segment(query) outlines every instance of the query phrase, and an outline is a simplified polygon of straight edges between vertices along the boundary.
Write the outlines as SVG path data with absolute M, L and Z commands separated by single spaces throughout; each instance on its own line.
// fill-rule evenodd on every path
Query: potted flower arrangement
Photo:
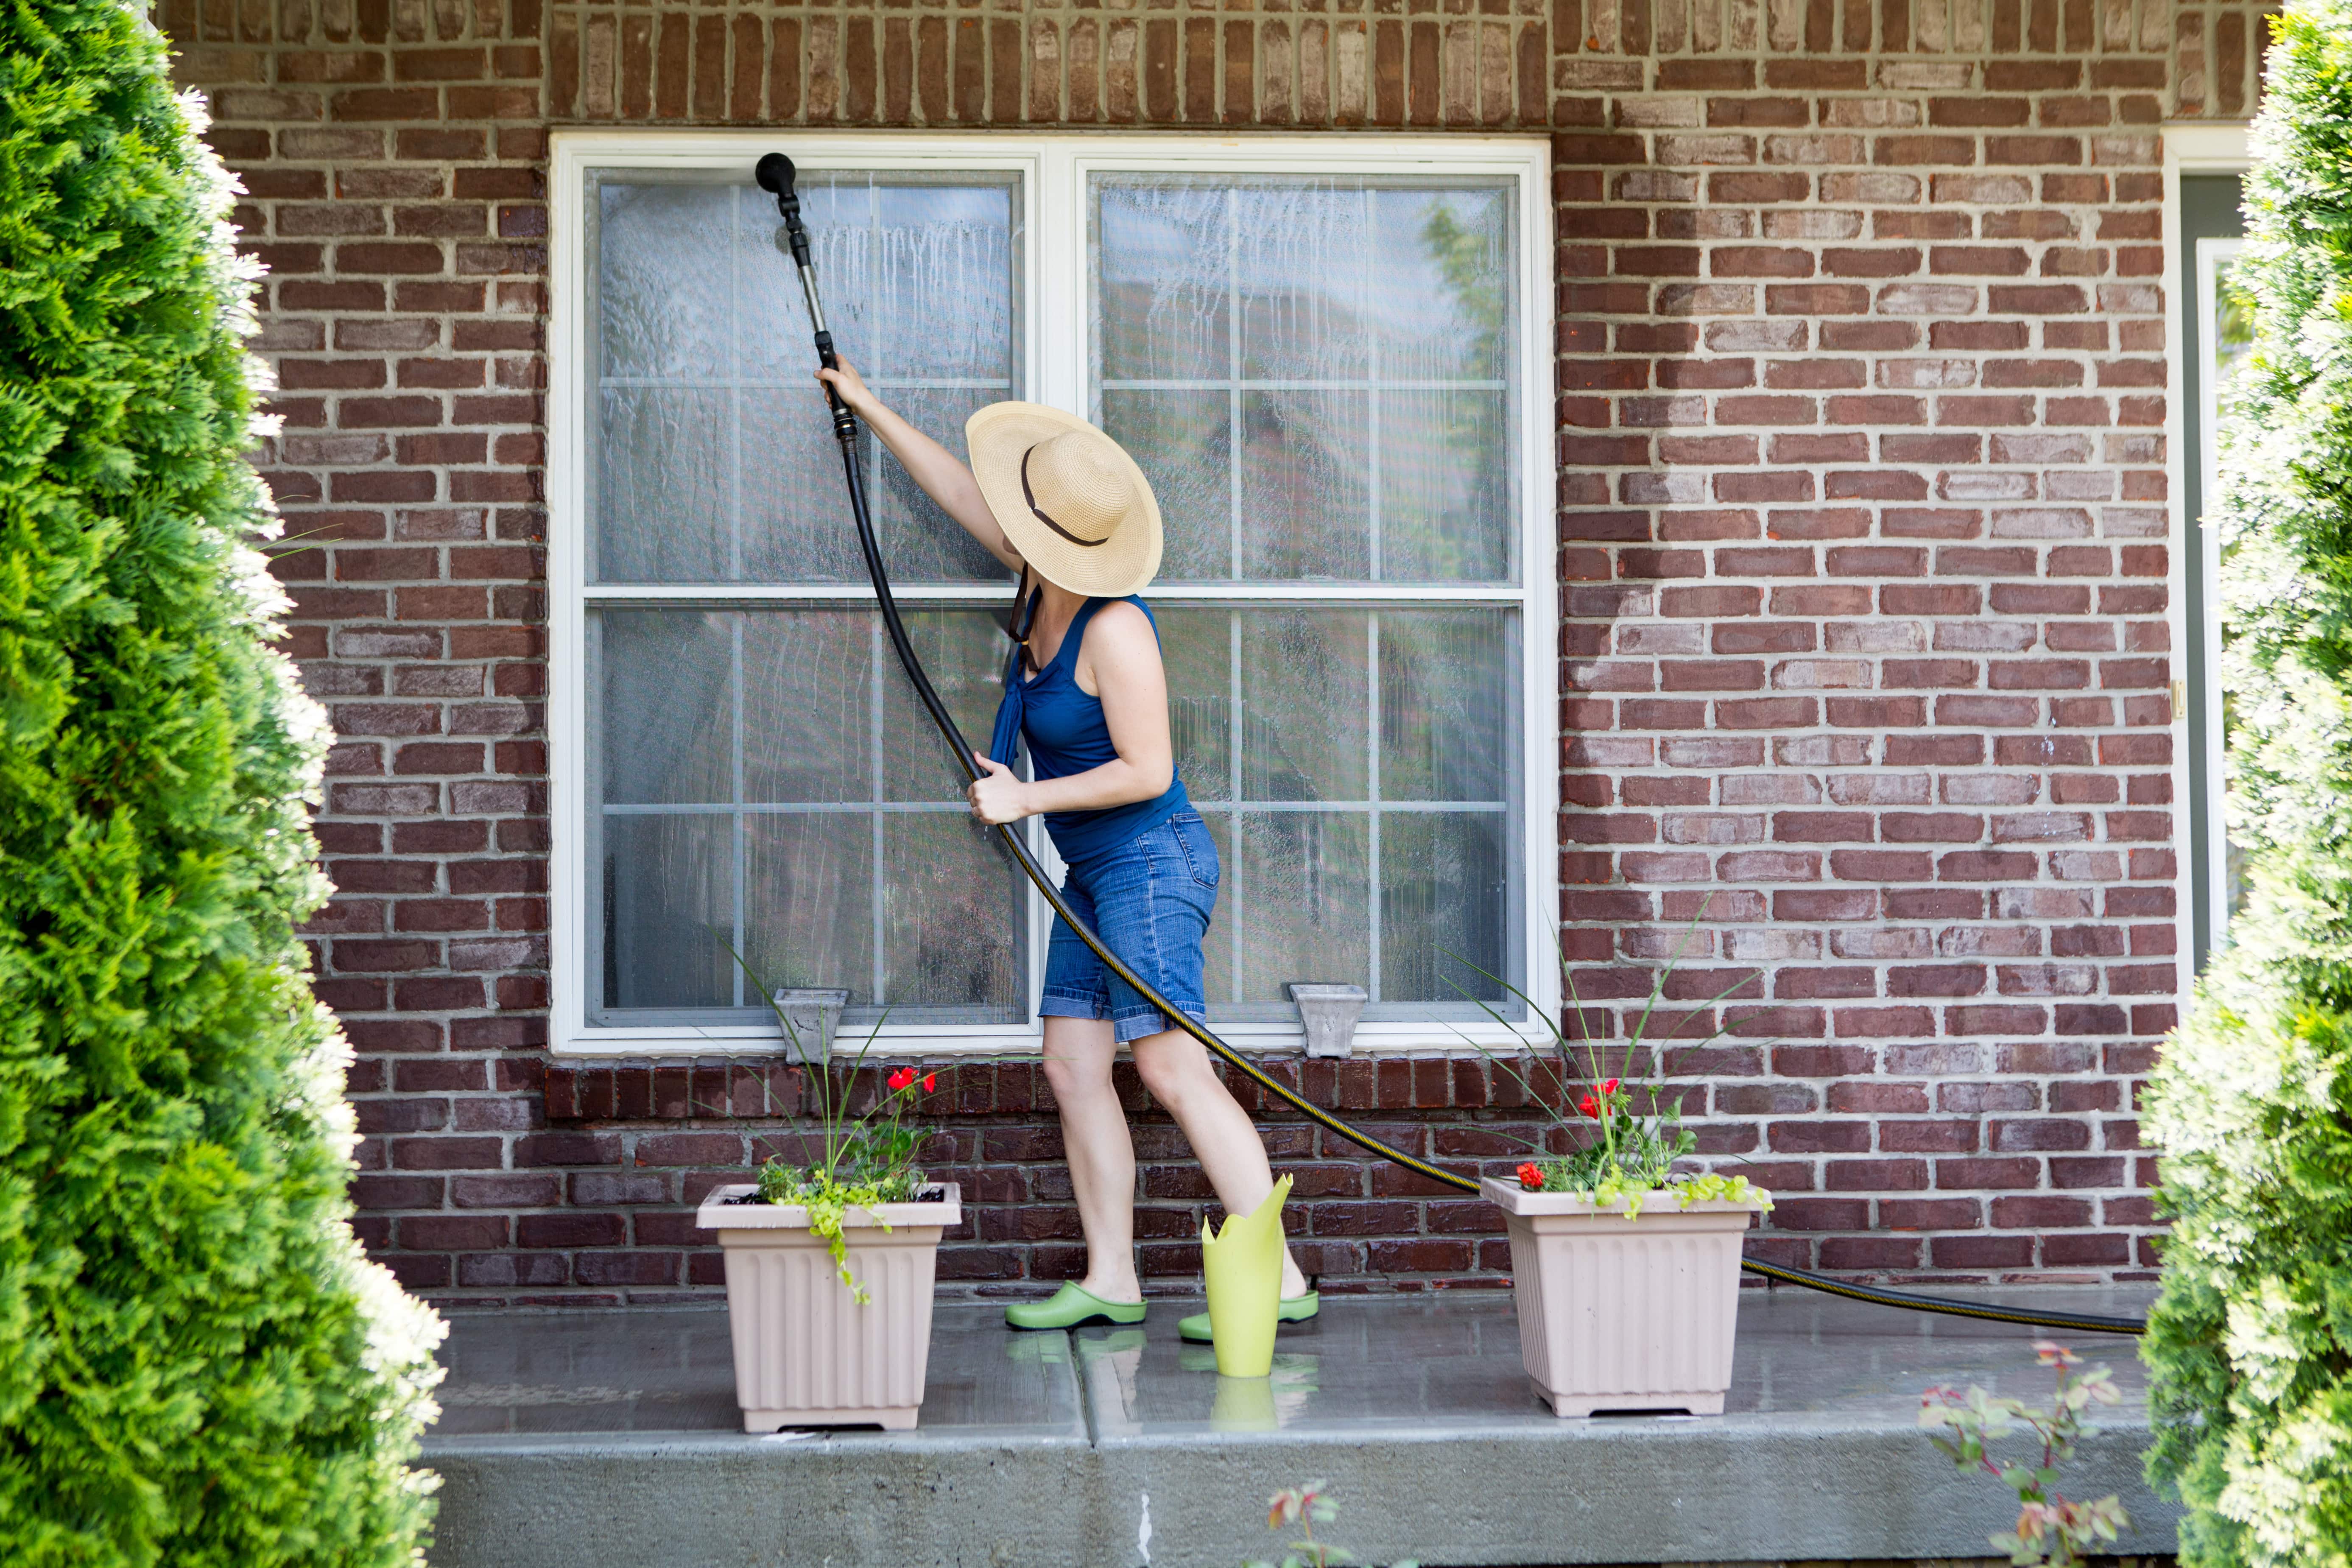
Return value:
M 904 1067 L 888 1075 L 882 1094 L 856 1117 L 846 1107 L 878 1024 L 845 1075 L 836 1081 L 830 1046 L 820 1043 L 809 1069 L 820 1124 L 815 1159 L 803 1165 L 771 1156 L 753 1183 L 719 1186 L 699 1206 L 698 1226 L 716 1232 L 723 1251 L 738 1394 L 746 1432 L 769 1432 L 786 1426 L 879 1425 L 891 1429 L 913 1427 L 925 1393 L 937 1247 L 944 1229 L 960 1223 L 960 1188 L 953 1183 L 930 1183 L 913 1162 L 925 1134 L 903 1118 L 936 1079 Z M 800 1046 L 792 1020 L 778 1007 L 787 1036 Z
M 1507 1216 L 1524 1365 L 1537 1392 L 1561 1418 L 1633 1409 L 1720 1414 L 1730 1384 L 1741 1244 L 1754 1215 L 1771 1207 L 1769 1196 L 1745 1178 L 1676 1169 L 1696 1147 L 1696 1134 L 1682 1124 L 1679 1099 L 1626 1081 L 1650 1057 L 1644 1039 L 1673 969 L 1671 962 L 1655 978 L 1613 1073 L 1588 1038 L 1580 1064 L 1566 1036 L 1534 1005 L 1554 1038 L 1532 1081 L 1508 1062 L 1492 1058 L 1566 1133 L 1567 1153 L 1548 1152 L 1538 1144 L 1507 1181 L 1486 1176 L 1481 1188 Z M 1567 1118 L 1556 1108 L 1574 1095 L 1579 1115 Z M 1748 981 L 1745 978 L 1710 1002 L 1718 1004 Z M 1583 1017 L 1570 984 L 1574 1016 Z

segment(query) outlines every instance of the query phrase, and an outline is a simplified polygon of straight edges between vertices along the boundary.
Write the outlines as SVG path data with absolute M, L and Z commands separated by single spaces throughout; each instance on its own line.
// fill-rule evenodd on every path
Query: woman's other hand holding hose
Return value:
M 987 826 L 1008 825 L 1034 814 L 1034 808 L 1028 803 L 1029 784 L 1005 765 L 976 752 L 973 758 L 984 775 L 966 787 L 971 816 Z

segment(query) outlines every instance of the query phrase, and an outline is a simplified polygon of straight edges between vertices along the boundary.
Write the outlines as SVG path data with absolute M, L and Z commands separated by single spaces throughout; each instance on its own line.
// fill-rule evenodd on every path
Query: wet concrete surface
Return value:
M 871 1563 L 1230 1564 L 1279 1546 L 1263 1529 L 1264 1495 L 1279 1486 L 1328 1477 L 1348 1504 L 1339 1538 L 1371 1562 L 1413 1553 L 1428 1565 L 1981 1556 L 2015 1508 L 1997 1481 L 1957 1476 L 1915 1426 L 1922 1391 L 1973 1383 L 2040 1403 L 2052 1384 L 2032 1345 L 2048 1331 L 1898 1311 L 1786 1289 L 1745 1293 L 1726 1415 L 1556 1419 L 1528 1387 L 1507 1291 L 1328 1299 L 1319 1322 L 1284 1332 L 1270 1379 L 1221 1380 L 1210 1349 L 1180 1342 L 1174 1324 L 1194 1303 L 1156 1304 L 1143 1328 L 1013 1334 L 994 1307 L 943 1302 L 937 1310 L 928 1396 L 916 1431 L 740 1432 L 724 1307 L 452 1315 L 440 1419 L 425 1457 L 447 1479 L 437 1564 Z M 2110 1364 L 2125 1394 L 2076 1462 L 2070 1492 L 2120 1492 L 2143 1528 L 2126 1550 L 2169 1550 L 2172 1512 L 2137 1480 L 2146 1425 L 2144 1380 L 2129 1338 L 2056 1334 L 2088 1360 Z M 2090 1312 L 2137 1315 L 2146 1291 L 2052 1289 L 1975 1295 Z
M 444 1412 L 432 1432 L 438 1438 L 499 1434 L 740 1433 L 727 1314 L 722 1306 L 563 1312 L 450 1314 L 451 1332 L 440 1356 L 447 1374 L 436 1394 Z M 943 1303 L 935 1308 L 931 1358 L 919 1430 L 981 1440 L 1024 1436 L 1087 1439 L 1068 1336 L 1063 1333 L 1010 1335 L 999 1308 Z

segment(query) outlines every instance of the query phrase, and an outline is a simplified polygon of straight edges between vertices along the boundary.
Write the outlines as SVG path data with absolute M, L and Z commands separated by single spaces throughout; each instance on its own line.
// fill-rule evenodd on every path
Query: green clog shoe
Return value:
M 1103 1300 L 1072 1282 L 1064 1282 L 1052 1297 L 1041 1302 L 1019 1302 L 1008 1306 L 1004 1314 L 1009 1327 L 1022 1331 L 1065 1330 L 1094 1324 L 1129 1325 L 1143 1322 L 1147 1310 L 1145 1302 L 1123 1303 Z
M 1319 1311 L 1319 1291 L 1311 1289 L 1301 1296 L 1283 1299 L 1277 1303 L 1276 1324 L 1303 1322 L 1315 1319 Z M 1180 1336 L 1184 1341 L 1199 1343 L 1213 1343 L 1210 1315 L 1205 1310 L 1181 1320 L 1178 1326 Z

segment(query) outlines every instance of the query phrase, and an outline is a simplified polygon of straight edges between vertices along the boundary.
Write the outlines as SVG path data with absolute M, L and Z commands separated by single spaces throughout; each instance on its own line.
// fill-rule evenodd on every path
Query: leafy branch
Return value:
M 2017 1494 L 2021 1509 L 2014 1531 L 1988 1538 L 2017 1565 L 2048 1564 L 2066 1568 L 2084 1563 L 2086 1547 L 2116 1542 L 2130 1521 L 2116 1495 L 2085 1502 L 2073 1501 L 2056 1489 L 2057 1465 L 2073 1456 L 2077 1442 L 2099 1430 L 2084 1418 L 2090 1405 L 2114 1405 L 2121 1398 L 2105 1364 L 2074 1375 L 2080 1357 L 2052 1341 L 2035 1344 L 2041 1364 L 2057 1370 L 2053 1406 L 2046 1412 L 1973 1385 L 1963 1394 L 1949 1386 L 1932 1387 L 1923 1394 L 1919 1426 L 1950 1431 L 1929 1439 L 1964 1472 L 1978 1470 L 2000 1479 Z M 1987 1445 L 2021 1427 L 2041 1442 L 2039 1463 L 1990 1458 Z

